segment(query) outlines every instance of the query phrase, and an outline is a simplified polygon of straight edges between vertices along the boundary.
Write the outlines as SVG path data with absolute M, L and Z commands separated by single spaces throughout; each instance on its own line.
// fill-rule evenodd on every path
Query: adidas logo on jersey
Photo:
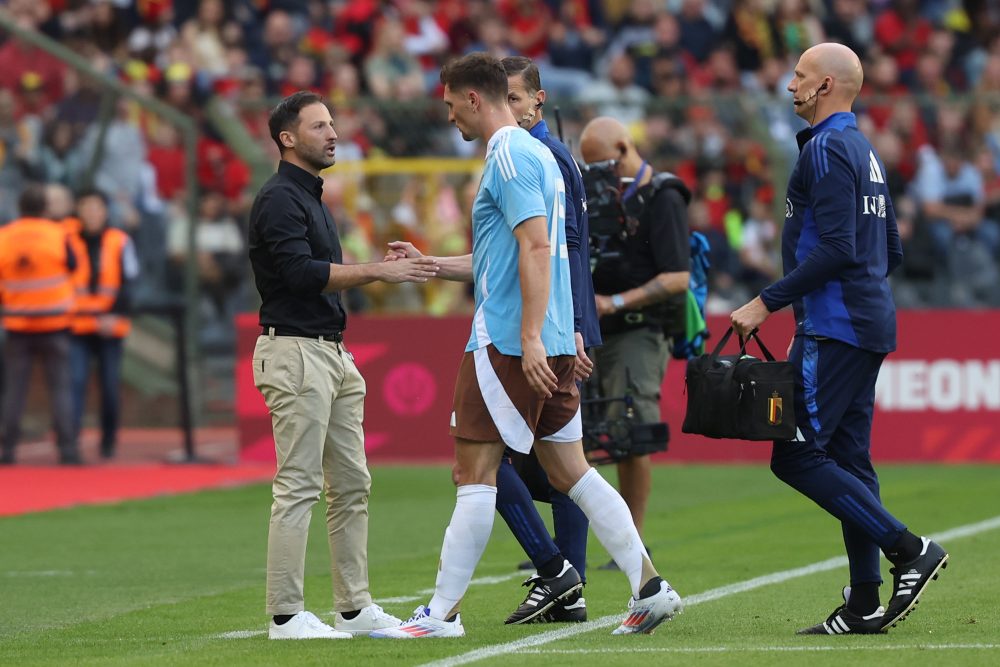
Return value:
M 870 163 L 870 181 L 875 183 L 884 184 L 885 182 L 878 160 L 873 151 L 869 151 Z

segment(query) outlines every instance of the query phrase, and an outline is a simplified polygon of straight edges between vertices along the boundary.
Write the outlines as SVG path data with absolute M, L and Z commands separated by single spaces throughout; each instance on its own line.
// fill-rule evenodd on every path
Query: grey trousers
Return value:
M 266 609 L 267 615 L 289 615 L 304 610 L 303 585 L 307 539 L 312 508 L 324 492 L 327 506 L 326 518 L 331 560 L 335 612 L 355 611 L 371 604 L 367 567 L 368 503 L 371 481 L 366 460 L 363 429 L 365 382 L 344 345 L 312 338 L 259 336 L 253 356 L 253 378 L 270 411 L 278 466 L 273 482 L 273 501 L 268 535 Z
M 618 398 L 624 395 L 630 382 L 633 390 L 634 408 L 639 423 L 661 422 L 660 393 L 670 355 L 670 348 L 661 331 L 645 328 L 637 328 L 617 334 L 604 335 L 604 344 L 594 350 L 594 360 L 604 398 Z M 612 418 L 620 416 L 624 409 L 623 403 L 618 402 L 608 405 L 608 416 Z
M 21 435 L 21 422 L 27 398 L 34 361 L 37 359 L 42 362 L 53 414 L 53 422 L 59 453 L 62 459 L 78 457 L 77 434 L 74 429 L 70 355 L 70 334 L 68 330 L 48 333 L 29 333 L 7 332 L 4 348 L 4 369 L 2 407 L 2 424 L 0 428 L 0 445 L 5 456 L 12 457 Z

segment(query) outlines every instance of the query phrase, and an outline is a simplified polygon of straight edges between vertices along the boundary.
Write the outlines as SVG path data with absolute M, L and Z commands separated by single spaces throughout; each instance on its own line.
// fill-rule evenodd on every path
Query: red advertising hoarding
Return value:
M 994 342 L 1000 327 L 1000 311 L 909 311 L 899 313 L 899 349 L 885 361 L 879 377 L 873 435 L 873 455 L 879 461 L 918 462 L 1000 462 L 1000 347 Z M 366 417 L 366 447 L 371 462 L 444 461 L 452 457 L 452 444 L 448 432 L 455 376 L 470 330 L 469 318 L 382 317 L 352 317 L 344 338 L 367 382 Z M 769 454 L 769 443 L 709 439 L 680 433 L 685 408 L 684 363 L 672 360 L 663 386 L 661 404 L 672 434 L 668 452 L 655 457 L 664 462 L 766 461 Z M 239 334 L 236 393 L 241 448 L 244 460 L 274 460 L 268 411 L 253 384 L 250 361 L 258 330 L 256 315 L 239 317 Z M 792 327 L 790 314 L 781 313 L 765 323 L 762 333 L 771 351 L 783 358 Z M 708 322 L 712 331 L 719 335 L 727 327 L 726 318 L 714 317 Z

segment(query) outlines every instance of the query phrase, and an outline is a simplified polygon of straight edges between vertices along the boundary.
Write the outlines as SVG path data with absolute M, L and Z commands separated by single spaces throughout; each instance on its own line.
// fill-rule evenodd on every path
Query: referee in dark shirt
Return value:
M 253 376 L 271 414 L 277 461 L 268 543 L 266 609 L 271 618 L 270 639 L 347 638 L 401 623 L 372 602 L 367 571 L 368 498 L 371 484 L 364 449 L 363 422 L 365 383 L 342 340 L 347 317 L 338 292 L 377 280 L 394 283 L 423 282 L 437 274 L 436 260 L 428 258 L 345 266 L 335 224 L 322 199 L 321 170 L 334 165 L 337 136 L 329 109 L 318 95 L 300 91 L 282 100 L 271 113 L 268 128 L 282 155 L 278 169 L 258 193 L 250 215 L 249 254 L 261 300 L 260 319 L 262 330 L 253 355 Z M 304 609 L 303 581 L 307 535 L 312 508 L 325 488 L 336 617 L 335 630 Z
M 794 412 L 798 431 L 795 440 L 774 442 L 770 467 L 774 474 L 840 520 L 849 563 L 850 587 L 844 591 L 845 602 L 822 623 L 800 630 L 800 634 L 843 634 L 878 633 L 893 626 L 910 612 L 927 584 L 945 564 L 949 555 L 935 542 L 915 535 L 881 505 L 878 478 L 871 463 L 870 442 L 877 374 L 884 358 L 896 345 L 895 308 L 887 277 L 903 258 L 882 162 L 857 126 L 851 107 L 862 86 L 863 74 L 858 56 L 846 46 L 827 42 L 808 49 L 799 60 L 788 88 L 793 95 L 796 114 L 811 124 L 798 135 L 800 154 L 788 184 L 782 246 L 785 276 L 730 316 L 734 327 L 744 335 L 764 322 L 771 312 L 793 304 L 797 330 L 788 354 L 797 371 Z M 893 565 L 894 582 L 887 607 L 880 606 L 880 549 Z

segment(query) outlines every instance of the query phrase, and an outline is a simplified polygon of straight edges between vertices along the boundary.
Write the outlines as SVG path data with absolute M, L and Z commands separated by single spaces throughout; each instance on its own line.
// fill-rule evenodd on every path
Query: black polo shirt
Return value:
M 342 249 L 332 216 L 321 200 L 323 180 L 282 159 L 275 174 L 268 180 L 257 195 L 250 212 L 249 254 L 257 288 L 262 301 L 259 320 L 262 327 L 274 327 L 282 333 L 309 336 L 326 335 L 342 331 L 346 325 L 346 314 L 338 292 L 324 293 L 329 277 L 331 263 L 342 264 Z

